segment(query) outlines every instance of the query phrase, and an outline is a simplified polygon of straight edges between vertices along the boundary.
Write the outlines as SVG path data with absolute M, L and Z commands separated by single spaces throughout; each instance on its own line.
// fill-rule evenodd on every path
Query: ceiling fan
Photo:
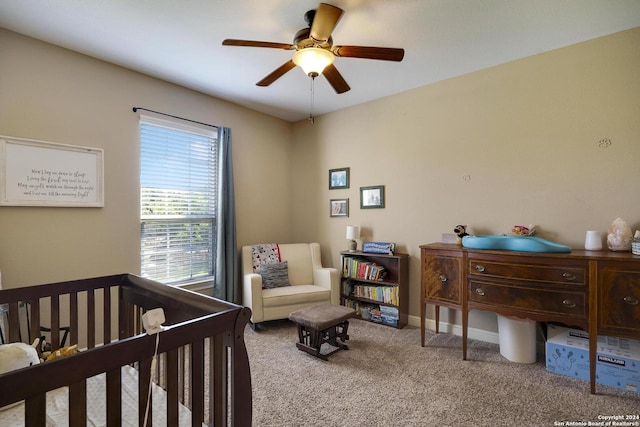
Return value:
M 268 86 L 298 65 L 313 79 L 322 73 L 336 92 L 340 94 L 350 90 L 349 86 L 333 64 L 334 57 L 344 57 L 374 59 L 400 62 L 404 56 L 404 49 L 395 48 L 356 46 L 334 46 L 331 34 L 344 12 L 341 8 L 321 2 L 318 9 L 309 11 L 303 16 L 309 27 L 300 30 L 294 35 L 293 44 L 232 39 L 226 39 L 221 44 L 227 46 L 240 46 L 270 48 L 289 50 L 296 50 L 292 58 L 258 82 L 258 86 Z

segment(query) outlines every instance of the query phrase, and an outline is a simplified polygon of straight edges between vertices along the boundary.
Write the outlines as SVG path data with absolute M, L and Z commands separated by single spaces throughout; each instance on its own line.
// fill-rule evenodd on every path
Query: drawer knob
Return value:
M 576 279 L 576 276 L 574 274 L 567 272 L 566 272 L 562 275 L 566 280 L 571 281 L 572 281 Z
M 485 291 L 481 288 L 476 288 L 475 291 L 476 294 L 480 296 L 484 296 L 485 295 Z
M 478 272 L 483 272 L 485 271 L 485 267 L 482 265 L 478 264 L 475 266 L 475 270 Z
M 627 304 L 634 305 L 638 305 L 639 301 L 638 299 L 632 296 L 627 296 L 623 299 Z
M 576 305 L 573 301 L 566 299 L 562 301 L 562 304 L 569 308 L 575 308 L 576 306 Z
M 446 276 L 441 274 L 438 278 L 441 282 L 446 283 L 448 280 Z

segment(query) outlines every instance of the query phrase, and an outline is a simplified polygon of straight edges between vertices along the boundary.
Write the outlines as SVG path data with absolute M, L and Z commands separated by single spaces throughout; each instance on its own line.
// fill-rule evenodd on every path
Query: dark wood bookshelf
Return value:
M 361 308 L 366 307 L 381 311 L 381 319 L 375 313 L 372 321 L 392 327 L 401 328 L 408 324 L 408 296 L 409 292 L 408 261 L 408 254 L 400 253 L 391 254 L 369 253 L 358 251 L 342 251 L 340 265 L 341 285 L 341 304 L 356 309 L 357 315 L 361 318 Z M 365 296 L 354 294 L 354 286 L 359 286 L 363 290 L 378 294 L 378 298 L 369 298 Z M 367 273 L 378 274 L 381 269 L 385 275 L 377 280 L 367 276 Z M 394 312 L 397 320 L 394 322 Z

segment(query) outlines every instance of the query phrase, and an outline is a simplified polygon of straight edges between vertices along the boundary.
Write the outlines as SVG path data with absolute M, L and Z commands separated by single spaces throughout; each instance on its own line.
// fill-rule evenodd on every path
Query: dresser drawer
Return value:
M 451 257 L 439 255 L 426 255 L 424 258 L 423 285 L 425 298 L 432 300 L 447 302 L 454 304 L 462 304 L 462 259 L 458 257 Z
M 579 264 L 572 266 L 556 266 L 547 264 L 543 265 L 530 262 L 523 260 L 517 263 L 511 262 L 502 262 L 471 258 L 469 260 L 469 275 L 475 277 L 500 278 L 513 280 L 532 281 L 540 283 L 580 285 L 584 286 L 587 282 L 588 272 L 588 264 L 583 265 Z
M 605 333 L 620 333 L 633 336 L 640 337 L 640 270 L 633 270 L 625 266 L 607 265 L 602 265 L 599 274 L 599 296 L 598 300 L 599 322 L 599 330 Z
M 500 283 L 469 280 L 468 301 L 488 305 L 495 308 L 500 307 L 511 310 L 522 310 L 533 314 L 548 315 L 558 315 L 582 318 L 586 319 L 588 311 L 587 292 L 575 291 L 553 290 L 518 284 L 510 285 Z

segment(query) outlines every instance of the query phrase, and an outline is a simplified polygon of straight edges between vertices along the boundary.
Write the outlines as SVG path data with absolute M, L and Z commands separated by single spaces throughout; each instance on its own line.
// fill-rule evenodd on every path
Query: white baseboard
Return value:
M 470 327 L 468 329 L 468 338 L 474 339 L 495 344 L 499 344 L 499 337 L 498 333 Z M 453 324 L 446 322 L 440 321 L 440 326 L 439 331 L 442 333 L 448 333 L 460 336 L 462 336 L 462 325 Z M 417 316 L 409 316 L 408 323 L 410 326 L 420 327 L 420 318 Z M 431 319 L 425 319 L 425 328 L 431 331 L 435 331 L 435 320 Z

